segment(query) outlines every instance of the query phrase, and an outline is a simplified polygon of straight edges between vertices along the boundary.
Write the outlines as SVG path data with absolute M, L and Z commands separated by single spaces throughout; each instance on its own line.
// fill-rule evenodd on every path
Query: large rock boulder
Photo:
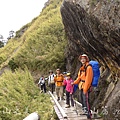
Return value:
M 71 71 L 74 76 L 74 78 L 76 78 L 78 70 L 80 66 L 80 64 L 78 60 L 78 56 L 83 53 L 85 53 L 89 55 L 90 59 L 93 59 L 98 60 L 101 66 L 101 76 L 98 88 L 97 89 L 97 95 L 92 94 L 91 97 L 92 102 L 92 106 L 97 108 L 98 109 L 103 108 L 101 107 L 107 105 L 109 116 L 108 114 L 105 118 L 110 120 L 110 115 L 113 109 L 112 110 L 113 107 L 118 109 L 117 106 L 119 106 L 119 111 L 120 109 L 120 103 L 118 103 L 118 97 L 120 97 L 119 83 L 120 77 L 120 0 L 64 0 L 64 1 L 61 7 L 61 13 L 63 22 L 68 39 L 68 47 L 66 53 L 65 52 L 67 66 L 66 64 L 66 66 L 67 70 Z M 117 116 L 111 115 L 111 120 L 116 117 L 117 118 L 119 117 Z M 117 91 L 117 96 L 115 95 L 115 91 Z M 108 119 L 107 116 L 109 117 Z

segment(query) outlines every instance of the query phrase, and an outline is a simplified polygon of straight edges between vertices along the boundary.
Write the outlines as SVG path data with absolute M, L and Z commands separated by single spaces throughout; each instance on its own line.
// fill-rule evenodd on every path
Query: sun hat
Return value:
M 67 76 L 71 76 L 71 75 L 70 71 L 68 74 L 67 72 Z
M 79 60 L 81 60 L 82 57 L 86 58 L 87 61 L 89 61 L 89 59 L 87 55 L 85 54 L 83 54 L 79 56 Z

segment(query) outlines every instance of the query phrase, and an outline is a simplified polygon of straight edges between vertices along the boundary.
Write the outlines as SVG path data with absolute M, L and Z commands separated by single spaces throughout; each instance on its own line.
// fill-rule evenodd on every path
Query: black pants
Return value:
M 45 83 L 41 85 L 41 90 L 45 92 L 46 94 L 46 87 Z
M 55 83 L 51 83 L 50 86 L 50 88 L 52 93 L 52 95 L 55 90 Z
M 83 88 L 81 91 L 80 89 L 80 94 L 81 98 L 82 108 L 86 114 L 87 116 L 87 118 L 91 118 L 91 113 L 90 109 L 89 98 L 90 91 L 89 89 L 85 95 L 83 92 Z
M 66 85 L 64 85 L 63 88 L 63 97 L 64 95 L 65 91 L 66 92 L 65 88 L 66 90 Z
M 69 93 L 71 92 L 66 91 L 66 104 L 70 105 L 70 101 L 71 101 L 71 105 L 74 106 L 74 104 L 73 95 Z

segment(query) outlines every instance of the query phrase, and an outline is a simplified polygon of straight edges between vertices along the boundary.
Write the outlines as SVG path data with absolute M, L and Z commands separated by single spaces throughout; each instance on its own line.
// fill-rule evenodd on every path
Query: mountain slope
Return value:
M 50 69 L 55 69 L 59 67 L 63 69 L 65 68 L 64 64 L 65 58 L 64 59 L 64 54 L 66 43 L 65 33 L 63 27 L 62 20 L 61 22 L 60 9 L 61 1 L 57 0 L 50 0 L 48 5 L 43 10 L 41 14 L 31 22 L 33 23 L 29 25 L 29 24 L 24 27 L 23 28 L 22 30 L 17 32 L 16 38 L 12 39 L 16 41 L 22 40 L 22 43 L 19 50 L 14 54 L 12 58 L 9 62 L 9 66 L 13 69 L 17 68 L 18 67 L 24 68 L 24 64 L 25 65 L 30 69 L 33 71 L 36 70 L 42 70 L 42 72 L 48 71 Z M 23 29 L 24 33 L 20 35 L 20 31 L 21 33 Z M 6 46 L 7 49 L 11 42 Z M 5 61 L 8 57 L 6 56 L 5 56 Z M 4 60 L 1 60 L 1 64 L 4 61 Z
M 62 3 L 56 0 L 55 1 L 44 9 L 42 13 L 28 29 L 25 34 L 23 38 L 25 41 L 24 45 L 14 58 L 14 61 L 11 62 L 13 62 L 17 65 L 16 66 L 24 67 L 24 63 L 28 68 L 32 70 L 40 70 L 45 71 L 49 69 L 56 68 L 58 67 L 63 68 L 64 66 L 63 61 L 64 63 L 64 56 L 63 56 L 65 45 L 65 35 L 62 24 L 59 9 L 60 4 Z

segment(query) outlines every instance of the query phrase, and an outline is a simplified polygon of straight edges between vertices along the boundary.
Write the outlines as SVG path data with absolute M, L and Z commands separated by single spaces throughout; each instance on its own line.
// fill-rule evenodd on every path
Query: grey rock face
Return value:
M 65 54 L 66 56 L 67 64 L 66 66 L 67 70 L 71 71 L 74 76 L 74 78 L 76 78 L 78 70 L 80 66 L 80 64 L 78 60 L 78 56 L 83 53 L 85 53 L 89 55 L 90 59 L 94 59 L 99 61 L 101 66 L 101 76 L 102 76 L 99 84 L 97 97 L 92 104 L 94 107 L 101 108 L 102 106 L 107 104 L 108 107 L 112 108 L 112 104 L 110 105 L 109 99 L 113 102 L 111 99 L 111 93 L 114 97 L 113 92 L 115 88 L 116 90 L 116 85 L 118 82 L 120 78 L 120 0 L 64 0 L 64 1 L 61 7 L 61 12 L 63 23 L 64 24 L 66 33 L 68 37 L 68 48 Z M 111 92 L 108 92 L 112 84 L 109 84 L 112 82 L 113 84 Z M 120 96 L 120 94 L 118 91 L 118 96 Z M 107 92 L 110 95 L 106 95 Z M 114 102 L 117 101 L 114 98 Z

